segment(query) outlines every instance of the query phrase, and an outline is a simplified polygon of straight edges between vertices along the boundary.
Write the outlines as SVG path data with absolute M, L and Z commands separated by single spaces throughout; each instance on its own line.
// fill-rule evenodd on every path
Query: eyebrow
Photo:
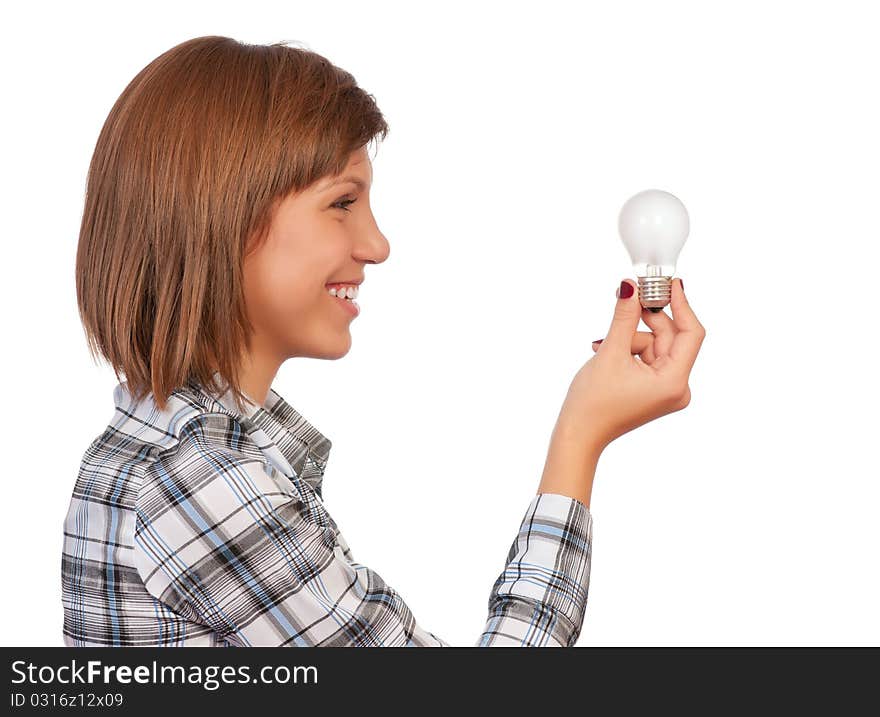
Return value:
M 358 176 L 351 175 L 345 177 L 339 178 L 333 181 L 325 187 L 322 191 L 326 191 L 340 184 L 350 182 L 355 184 L 362 191 L 366 189 L 366 183 Z

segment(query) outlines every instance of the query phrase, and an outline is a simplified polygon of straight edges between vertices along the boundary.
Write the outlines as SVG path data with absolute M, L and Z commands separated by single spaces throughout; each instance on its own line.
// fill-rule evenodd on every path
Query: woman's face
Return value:
M 390 252 L 389 243 L 378 227 L 369 204 L 369 192 L 372 181 L 372 166 L 365 146 L 352 154 L 344 170 L 337 176 L 320 180 L 301 192 L 287 197 L 280 203 L 264 244 L 244 259 L 244 288 L 248 317 L 255 328 L 250 351 L 279 364 L 289 357 L 338 358 L 347 353 L 351 345 L 350 324 L 354 317 L 351 304 L 331 295 L 326 285 L 341 282 L 359 282 L 364 279 L 364 264 L 385 262 Z

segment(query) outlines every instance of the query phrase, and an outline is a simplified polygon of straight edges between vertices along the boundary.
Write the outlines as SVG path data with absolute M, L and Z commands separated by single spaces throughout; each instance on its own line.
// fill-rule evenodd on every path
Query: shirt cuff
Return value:
M 570 621 L 573 641 L 579 632 L 584 618 L 589 586 L 592 534 L 592 515 L 584 503 L 572 497 L 553 493 L 539 493 L 532 498 L 508 555 L 507 565 L 497 588 L 497 594 L 517 597 L 539 602 Z

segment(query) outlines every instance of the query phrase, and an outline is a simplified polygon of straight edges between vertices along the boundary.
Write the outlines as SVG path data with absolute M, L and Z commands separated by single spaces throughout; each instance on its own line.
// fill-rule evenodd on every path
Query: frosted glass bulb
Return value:
M 648 189 L 633 196 L 625 202 L 619 214 L 618 225 L 620 236 L 628 252 L 638 279 L 639 297 L 642 306 L 656 313 L 669 303 L 671 295 L 671 280 L 675 272 L 679 254 L 688 236 L 690 227 L 688 212 L 682 202 L 673 194 L 657 189 Z

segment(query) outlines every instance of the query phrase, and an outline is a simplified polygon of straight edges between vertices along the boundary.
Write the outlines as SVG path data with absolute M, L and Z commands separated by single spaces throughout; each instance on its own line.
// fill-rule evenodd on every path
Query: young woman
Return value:
M 353 77 L 316 53 L 283 45 L 247 45 L 212 35 L 184 42 L 155 59 L 124 89 L 102 128 L 90 167 L 76 266 L 77 301 L 91 350 L 126 378 L 114 389 L 115 416 L 84 456 L 64 524 L 62 571 L 65 645 L 72 646 L 442 646 L 449 644 L 418 624 L 401 596 L 374 571 L 354 561 L 351 550 L 321 501 L 321 483 L 332 443 L 270 387 L 282 362 L 294 356 L 337 359 L 349 351 L 356 293 L 368 265 L 384 262 L 390 249 L 370 209 L 371 166 L 367 146 L 389 129 L 373 98 L 358 87 Z M 592 534 L 589 502 L 596 464 L 605 445 L 629 430 L 689 404 L 688 376 L 705 333 L 675 280 L 671 300 L 673 317 L 641 309 L 634 281 L 621 281 L 609 332 L 571 384 L 554 428 L 543 475 L 489 596 L 488 615 L 478 646 L 573 646 L 580 632 L 588 595 Z M 636 332 L 640 317 L 653 331 Z

